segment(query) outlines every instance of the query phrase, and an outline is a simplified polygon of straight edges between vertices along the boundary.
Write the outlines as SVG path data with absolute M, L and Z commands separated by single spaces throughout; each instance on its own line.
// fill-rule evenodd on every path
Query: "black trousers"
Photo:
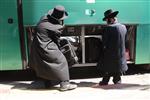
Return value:
M 106 72 L 104 73 L 103 74 L 103 78 L 101 82 L 107 84 L 109 82 L 111 75 L 113 78 L 113 80 L 114 84 L 119 83 L 117 82 L 121 81 L 121 73 L 117 72 L 118 73 L 112 73 Z

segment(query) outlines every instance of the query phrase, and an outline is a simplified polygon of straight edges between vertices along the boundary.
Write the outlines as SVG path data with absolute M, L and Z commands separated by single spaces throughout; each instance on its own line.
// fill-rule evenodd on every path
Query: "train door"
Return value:
M 0 20 L 0 71 L 3 70 L 15 70 L 22 69 L 21 51 L 20 48 L 20 40 L 18 28 L 18 24 L 17 7 L 17 0 L 0 0 L 0 15 L 1 13 Z

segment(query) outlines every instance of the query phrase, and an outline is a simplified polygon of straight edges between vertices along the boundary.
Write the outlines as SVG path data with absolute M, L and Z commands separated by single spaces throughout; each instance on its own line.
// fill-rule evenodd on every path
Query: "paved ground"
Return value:
M 0 100 L 47 100 L 59 100 L 57 99 L 74 100 L 86 99 L 91 100 L 150 100 L 150 74 L 143 74 L 139 75 L 136 75 L 122 76 L 122 79 L 123 83 L 119 85 L 113 85 L 111 79 L 108 86 L 98 86 L 97 84 L 101 79 L 101 78 L 81 79 L 75 80 L 70 80 L 77 83 L 79 87 L 77 89 L 70 91 L 62 92 L 58 91 L 58 87 L 60 86 L 57 86 L 52 89 L 44 89 L 43 83 L 39 81 L 10 81 L 0 82 Z

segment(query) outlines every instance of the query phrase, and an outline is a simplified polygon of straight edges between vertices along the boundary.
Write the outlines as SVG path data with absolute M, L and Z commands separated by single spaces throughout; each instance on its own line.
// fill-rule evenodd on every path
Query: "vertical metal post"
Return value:
M 18 21 L 19 34 L 20 40 L 20 45 L 21 53 L 22 65 L 23 69 L 25 69 L 27 65 L 26 53 L 25 42 L 25 37 L 23 23 L 23 17 L 22 4 L 22 0 L 17 0 L 17 7 Z
M 82 49 L 82 63 L 85 63 L 85 26 L 82 26 L 81 29 L 81 37 Z

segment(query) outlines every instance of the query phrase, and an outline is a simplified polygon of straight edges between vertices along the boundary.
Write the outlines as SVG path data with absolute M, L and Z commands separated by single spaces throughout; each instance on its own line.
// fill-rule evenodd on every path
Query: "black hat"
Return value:
M 58 20 L 63 20 L 67 18 L 68 17 L 68 13 L 66 12 L 64 7 L 60 5 L 59 5 L 54 8 L 48 11 L 48 15 L 49 15 Z
M 104 16 L 103 21 L 104 21 L 108 18 L 112 18 L 116 16 L 119 12 L 120 11 L 114 11 L 111 9 L 108 10 L 104 12 Z

